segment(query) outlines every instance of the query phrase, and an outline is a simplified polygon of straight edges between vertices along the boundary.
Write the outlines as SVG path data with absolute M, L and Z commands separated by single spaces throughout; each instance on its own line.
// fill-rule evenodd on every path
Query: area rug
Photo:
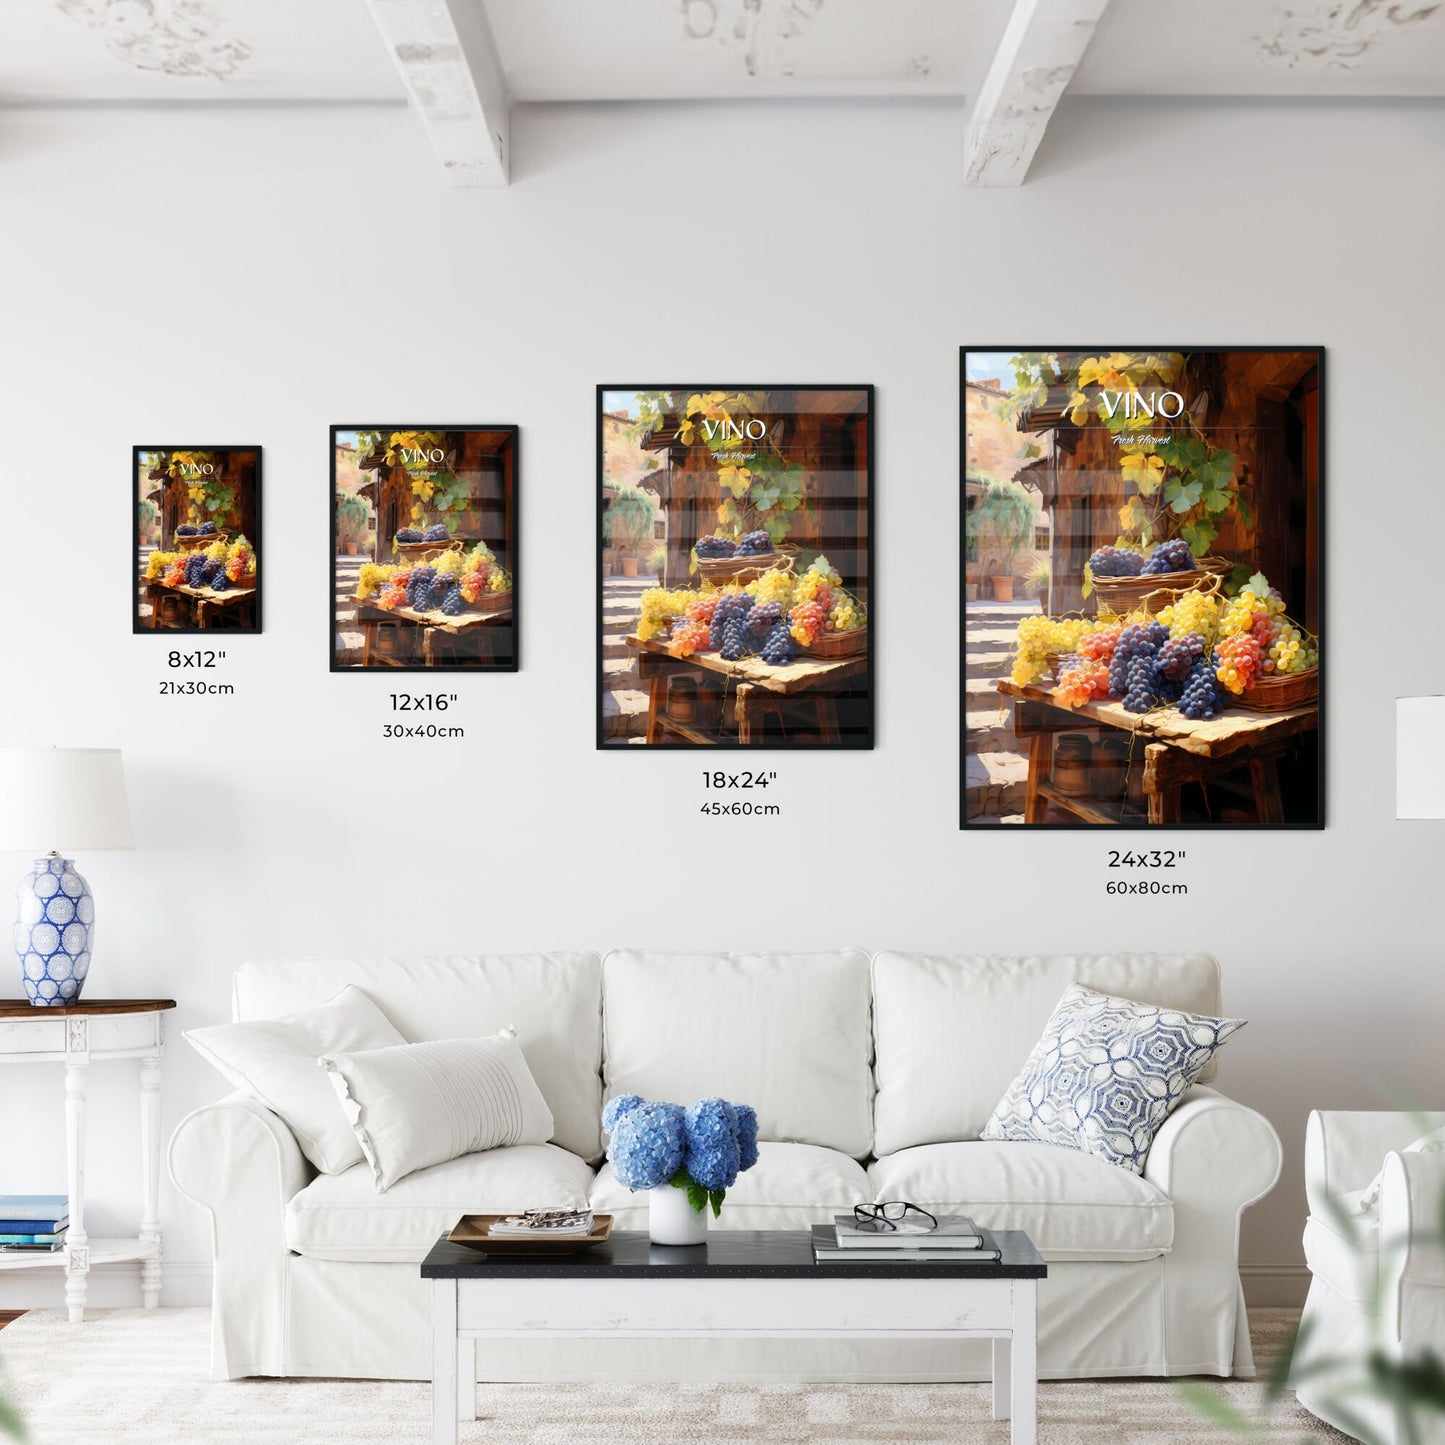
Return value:
M 61 1311 L 32 1311 L 0 1332 L 0 1362 L 9 1396 L 21 1408 L 33 1445 L 169 1445 L 402 1445 L 430 1440 L 430 1387 L 421 1383 L 311 1380 L 215 1382 L 208 1378 L 208 1311 L 198 1309 L 97 1311 L 80 1332 L 68 1327 Z M 465 1445 L 869 1445 L 1007 1445 L 1008 1425 L 990 1420 L 987 1385 L 691 1385 L 673 1386 L 481 1385 L 478 1422 L 460 1426 Z M 1168 1380 L 1044 1383 L 1040 1388 L 1040 1445 L 1216 1445 L 1235 1437 L 1184 1400 Z M 1251 1440 L 1298 1444 L 1303 1438 L 1343 1441 L 1289 1399 Z M 1288 1310 L 1264 1310 L 1252 1315 L 1254 1346 L 1263 1373 L 1297 1316 Z M 1247 1382 L 1213 1383 L 1209 1388 L 1242 1409 L 1254 1410 L 1260 1387 Z

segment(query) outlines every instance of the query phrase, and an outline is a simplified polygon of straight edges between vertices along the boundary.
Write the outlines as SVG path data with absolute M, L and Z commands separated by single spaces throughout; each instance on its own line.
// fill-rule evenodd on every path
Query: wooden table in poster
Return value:
M 836 744 L 840 739 L 834 691 L 841 682 L 866 672 L 866 654 L 837 659 L 805 657 L 778 667 L 751 656 L 736 662 L 725 661 L 715 652 L 699 652 L 683 659 L 670 650 L 669 644 L 659 639 L 642 640 L 629 635 L 627 645 L 638 650 L 640 677 L 649 684 L 646 743 L 655 744 L 666 730 L 696 744 L 711 745 L 719 739 L 669 717 L 665 706 L 669 678 L 698 668 L 736 682 L 736 712 L 739 746 L 753 745 L 755 727 L 761 740 L 761 723 L 766 713 L 780 714 L 783 702 L 792 699 L 814 703 L 819 734 L 825 744 Z
M 231 588 L 221 593 L 205 587 L 167 586 L 157 581 L 147 583 L 147 596 L 151 606 L 151 629 L 155 630 L 161 627 L 161 614 L 165 600 L 183 597 L 194 603 L 195 627 L 206 631 L 225 613 L 247 609 L 256 595 L 256 588 Z
M 423 628 L 423 662 L 426 667 L 436 666 L 435 641 L 438 634 L 460 637 L 477 629 L 511 622 L 512 610 L 510 606 L 501 611 L 485 613 L 469 612 L 453 617 L 438 610 L 418 611 L 404 605 L 391 609 L 382 609 L 352 596 L 348 599 L 357 605 L 357 618 L 363 632 L 363 668 L 377 663 L 405 667 L 409 660 L 390 657 L 375 647 L 376 636 L 381 626 L 403 621 L 414 623 Z
M 1261 824 L 1284 823 L 1277 759 L 1292 740 L 1318 727 L 1318 705 L 1265 714 L 1233 709 L 1212 720 L 1190 721 L 1172 707 L 1145 714 L 1130 713 L 1116 700 L 1093 700 L 1071 710 L 1055 703 L 1047 686 L 1017 684 L 1003 678 L 996 683 L 999 692 L 1015 698 L 1014 732 L 1031 741 L 1024 813 L 1026 823 L 1044 822 L 1051 806 L 1098 824 L 1116 824 L 1118 817 L 1098 801 L 1062 792 L 1052 781 L 1053 734 L 1098 725 L 1134 735 L 1143 743 L 1143 784 L 1149 824 L 1174 825 L 1182 820 L 1181 787 L 1190 781 L 1232 787 L 1224 775 L 1246 767 L 1250 779 L 1243 791 L 1252 801 Z

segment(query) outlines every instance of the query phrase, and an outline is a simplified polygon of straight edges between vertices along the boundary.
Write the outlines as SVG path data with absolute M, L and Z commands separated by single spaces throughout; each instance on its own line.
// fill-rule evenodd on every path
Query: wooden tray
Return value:
M 525 1237 L 513 1236 L 494 1238 L 487 1232 L 493 1222 L 505 1218 L 507 1214 L 475 1214 L 463 1216 L 448 1235 L 449 1241 L 496 1255 L 567 1257 L 607 1240 L 611 1235 L 613 1217 L 609 1214 L 595 1214 L 592 1234 L 588 1236 Z

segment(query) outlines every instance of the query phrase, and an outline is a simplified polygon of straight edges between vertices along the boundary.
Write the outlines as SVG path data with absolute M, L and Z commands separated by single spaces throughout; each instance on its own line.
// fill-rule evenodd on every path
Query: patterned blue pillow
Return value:
M 1012 1083 L 983 1129 L 983 1139 L 1044 1142 L 1082 1150 L 1135 1173 L 1141 1173 L 1155 1133 L 1224 1042 L 1246 1022 L 1165 1009 L 1098 993 L 1076 983 L 1066 990 L 1018 1078 Z

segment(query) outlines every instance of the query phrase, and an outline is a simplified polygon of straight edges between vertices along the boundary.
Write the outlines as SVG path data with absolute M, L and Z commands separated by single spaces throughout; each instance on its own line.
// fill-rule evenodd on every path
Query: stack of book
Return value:
M 504 1216 L 489 1224 L 488 1233 L 491 1237 L 508 1238 L 545 1237 L 550 1238 L 589 1237 L 594 1231 L 594 1216 L 591 1210 L 529 1210 L 519 1215 Z
M 813 1226 L 813 1250 L 816 1263 L 852 1263 L 885 1261 L 891 1263 L 966 1263 L 998 1261 L 1001 1255 L 991 1234 L 964 1215 L 939 1215 L 936 1226 L 915 1223 L 912 1219 L 900 1221 L 894 1230 L 862 1228 L 852 1215 L 837 1215 L 833 1226 Z
M 69 1221 L 67 1197 L 62 1195 L 19 1195 L 0 1195 L 0 1251 L 53 1251 L 63 1248 Z

